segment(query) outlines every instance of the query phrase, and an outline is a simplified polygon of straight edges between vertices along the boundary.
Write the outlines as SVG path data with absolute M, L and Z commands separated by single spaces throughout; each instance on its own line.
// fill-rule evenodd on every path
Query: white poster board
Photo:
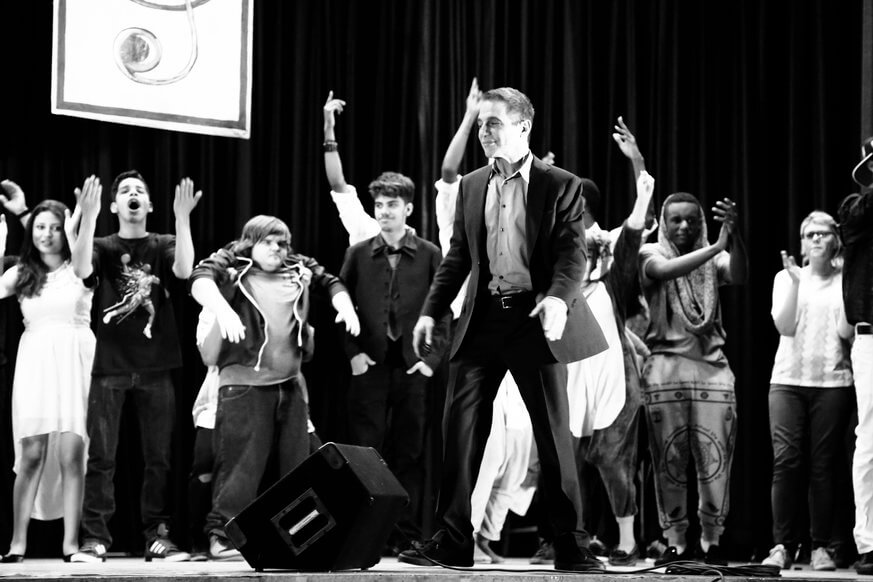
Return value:
M 172 130 L 245 138 L 250 136 L 253 0 L 54 0 L 51 113 Z

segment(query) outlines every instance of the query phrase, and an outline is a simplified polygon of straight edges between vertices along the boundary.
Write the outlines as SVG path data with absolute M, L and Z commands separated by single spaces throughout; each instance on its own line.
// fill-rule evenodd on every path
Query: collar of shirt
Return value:
M 504 178 L 504 181 L 511 179 L 517 175 L 521 177 L 528 185 L 530 181 L 530 174 L 533 158 L 532 152 L 528 151 L 523 159 L 523 162 L 517 171 L 510 176 Z M 491 170 L 489 178 L 489 182 L 496 176 L 503 177 L 497 169 L 495 157 L 490 160 Z
M 404 253 L 414 258 L 418 246 L 415 238 L 408 229 L 400 241 L 397 249 L 392 248 L 384 239 L 381 234 L 373 237 L 371 244 L 371 256 L 376 256 L 383 253 L 388 254 Z

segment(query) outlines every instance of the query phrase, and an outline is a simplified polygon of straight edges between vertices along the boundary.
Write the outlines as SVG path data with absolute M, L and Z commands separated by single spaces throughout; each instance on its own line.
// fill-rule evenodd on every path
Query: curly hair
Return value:
M 384 172 L 369 184 L 368 189 L 369 193 L 374 200 L 379 196 L 385 196 L 391 198 L 400 198 L 406 203 L 411 203 L 413 199 L 415 186 L 413 181 L 405 175 L 395 172 Z
M 291 233 L 289 228 L 285 222 L 280 219 L 273 216 L 265 215 L 257 215 L 248 220 L 243 228 L 240 238 L 233 242 L 229 246 L 231 251 L 236 255 L 251 258 L 251 250 L 254 245 L 272 235 L 277 235 L 283 237 L 286 243 L 290 246 L 291 240 Z
M 44 212 L 49 212 L 59 219 L 63 227 L 65 219 L 65 212 L 69 208 L 64 204 L 54 200 L 44 200 L 34 208 L 27 222 L 24 237 L 18 263 L 18 275 L 15 284 L 15 292 L 20 297 L 31 297 L 39 295 L 46 282 L 48 270 L 33 242 L 34 221 Z M 71 252 L 65 233 L 61 232 L 62 246 L 61 254 L 64 260 L 70 260 Z

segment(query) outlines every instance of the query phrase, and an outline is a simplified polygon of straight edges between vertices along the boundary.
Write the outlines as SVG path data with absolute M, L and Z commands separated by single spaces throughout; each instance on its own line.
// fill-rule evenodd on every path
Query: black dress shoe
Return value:
M 401 552 L 398 556 L 399 562 L 423 566 L 432 566 L 445 565 L 459 567 L 470 567 L 474 566 L 472 539 L 468 547 L 454 543 L 445 531 L 441 530 L 434 535 L 431 539 L 419 544 L 414 544 L 414 548 Z
M 556 536 L 554 543 L 554 566 L 556 570 L 573 571 L 580 572 L 601 571 L 605 569 L 603 563 L 586 547 L 582 547 L 582 542 L 576 534 L 572 533 L 566 533 Z
M 675 546 L 669 546 L 660 557 L 654 561 L 655 566 L 660 566 L 682 561 L 690 561 L 695 560 L 688 548 L 680 554 Z
M 0 558 L 0 563 L 20 563 L 24 561 L 24 556 L 19 554 L 8 554 Z
M 861 554 L 860 553 L 858 560 L 854 563 L 854 568 L 858 574 L 865 575 L 873 574 L 873 551 Z
M 715 565 L 726 566 L 728 565 L 728 561 L 719 545 L 711 545 L 708 551 L 703 552 L 703 560 L 706 564 Z

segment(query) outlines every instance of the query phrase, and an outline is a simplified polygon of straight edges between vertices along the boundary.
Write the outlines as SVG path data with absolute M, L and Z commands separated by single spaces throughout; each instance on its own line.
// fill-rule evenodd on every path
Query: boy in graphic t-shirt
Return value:
M 87 429 L 90 438 L 81 529 L 82 546 L 72 557 L 73 562 L 103 561 L 112 541 L 108 523 L 115 510 L 113 479 L 121 413 L 126 398 L 133 399 L 140 429 L 144 466 L 140 505 L 146 545 L 145 560 L 186 561 L 191 555 L 178 549 L 170 538 L 167 493 L 171 459 L 171 441 L 176 413 L 174 390 L 169 371 L 182 365 L 180 346 L 168 286 L 171 277 L 187 279 L 193 268 L 194 252 L 190 226 L 190 215 L 203 193 L 194 191 L 193 182 L 185 177 L 176 188 L 174 206 L 176 236 L 149 233 L 145 222 L 153 209 L 147 184 L 138 171 L 130 170 L 117 175 L 112 185 L 110 211 L 119 218 L 119 231 L 109 236 L 93 238 L 100 209 L 102 187 L 91 193 L 77 193 L 82 215 L 79 236 L 73 252 L 84 257 L 82 264 L 90 266 L 87 273 L 76 273 L 84 277 L 94 272 L 99 280 L 95 301 L 99 311 L 96 333 L 97 342 L 88 407 Z

